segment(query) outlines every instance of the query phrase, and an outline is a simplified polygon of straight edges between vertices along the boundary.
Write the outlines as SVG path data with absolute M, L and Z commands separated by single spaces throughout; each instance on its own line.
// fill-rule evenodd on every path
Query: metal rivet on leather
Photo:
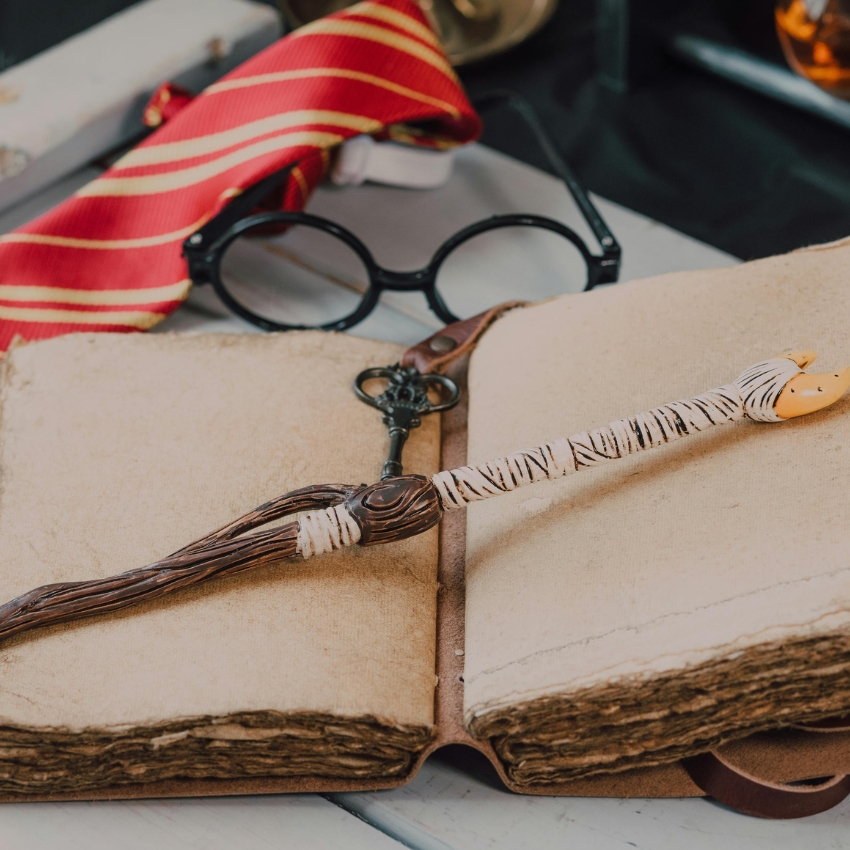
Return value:
M 433 338 L 429 343 L 429 348 L 436 353 L 447 353 L 457 347 L 458 342 L 450 337 L 441 335 Z

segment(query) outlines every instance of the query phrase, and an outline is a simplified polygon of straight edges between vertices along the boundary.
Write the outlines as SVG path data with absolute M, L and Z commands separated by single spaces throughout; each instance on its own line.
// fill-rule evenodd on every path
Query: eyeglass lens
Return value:
M 334 322 L 346 317 L 357 309 L 369 287 L 369 276 L 360 256 L 345 242 L 329 233 L 307 224 L 287 225 L 282 231 L 280 227 L 260 226 L 246 231 L 229 245 L 221 259 L 220 270 L 221 283 L 233 300 L 251 312 L 278 323 L 313 326 Z
M 512 300 L 534 300 L 584 288 L 588 273 L 584 257 L 571 241 L 552 231 L 534 226 L 511 226 L 497 228 L 480 233 L 457 246 L 442 263 L 436 277 L 437 289 L 451 312 L 462 318 L 473 316 L 501 302 Z

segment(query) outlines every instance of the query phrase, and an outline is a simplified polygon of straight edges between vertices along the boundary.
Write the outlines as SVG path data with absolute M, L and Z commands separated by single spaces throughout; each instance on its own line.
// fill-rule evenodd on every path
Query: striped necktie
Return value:
M 0 353 L 18 336 L 30 341 L 75 331 L 127 331 L 148 329 L 167 316 L 186 298 L 191 285 L 181 253 L 183 241 L 249 186 L 293 163 L 283 195 L 284 209 L 301 209 L 326 171 L 330 150 L 351 136 L 366 134 L 444 148 L 476 138 L 480 124 L 424 16 L 412 0 L 368 0 L 296 30 L 213 84 L 111 168 L 59 206 L 17 230 L 0 237 Z

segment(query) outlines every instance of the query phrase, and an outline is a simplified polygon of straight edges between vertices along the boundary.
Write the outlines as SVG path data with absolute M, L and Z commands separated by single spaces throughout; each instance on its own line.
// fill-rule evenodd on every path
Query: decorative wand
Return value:
M 391 435 L 391 455 L 383 471 L 395 474 L 371 486 L 319 485 L 296 490 L 274 500 L 158 562 L 105 579 L 45 585 L 0 606 L 0 640 L 32 629 L 124 608 L 218 577 L 229 575 L 298 555 L 305 559 L 351 545 L 372 546 L 420 534 L 440 522 L 443 512 L 547 479 L 553 479 L 673 441 L 721 424 L 747 418 L 761 422 L 778 422 L 823 409 L 838 400 L 850 386 L 850 366 L 832 374 L 810 375 L 802 371 L 815 360 L 814 352 L 796 352 L 760 362 L 743 372 L 735 381 L 687 400 L 674 402 L 588 432 L 582 432 L 476 466 L 441 471 L 429 479 L 419 475 L 401 475 L 401 450 L 409 428 L 419 425 L 419 416 L 446 408 L 457 401 L 457 390 L 447 378 L 396 367 L 362 372 L 356 383 L 358 397 L 383 410 Z M 372 398 L 362 385 L 376 376 L 389 379 L 389 391 Z M 273 529 L 254 531 L 264 524 L 306 510 L 301 519 Z M 428 383 L 448 390 L 448 398 L 436 404 L 427 400 Z

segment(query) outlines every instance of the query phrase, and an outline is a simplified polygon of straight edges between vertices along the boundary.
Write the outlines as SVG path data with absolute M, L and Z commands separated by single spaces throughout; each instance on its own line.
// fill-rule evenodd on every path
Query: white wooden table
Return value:
M 12 804 L 0 807 L 0 850 L 149 850 L 197 850 L 283 848 L 415 848 L 419 850 L 450 850 L 581 848 L 605 850 L 619 848 L 723 850 L 824 850 L 850 847 L 850 800 L 830 812 L 795 822 L 773 822 L 744 817 L 706 800 L 633 800 L 521 797 L 495 786 L 484 774 L 463 770 L 434 757 L 411 784 L 390 792 L 105 803 Z M 463 225 L 498 212 L 534 212 L 558 218 L 590 238 L 564 187 L 547 175 L 476 145 L 460 153 L 452 182 L 443 189 L 421 192 L 372 186 L 320 189 L 308 208 L 347 226 L 363 239 L 381 263 L 397 270 L 423 266 L 441 241 Z M 612 203 L 597 199 L 601 211 L 624 248 L 622 281 L 666 272 L 731 264 L 737 260 Z M 419 295 L 387 294 L 376 313 L 353 331 L 360 335 L 412 344 L 439 326 Z M 158 330 L 251 332 L 256 330 L 227 314 L 210 291 L 199 290 Z M 0 217 L 1 233 L 45 210 L 99 172 L 89 167 Z M 535 258 L 529 258 L 521 294 L 530 300 L 558 293 L 561 284 L 535 272 Z M 511 280 L 491 278 L 478 283 L 496 293 Z

